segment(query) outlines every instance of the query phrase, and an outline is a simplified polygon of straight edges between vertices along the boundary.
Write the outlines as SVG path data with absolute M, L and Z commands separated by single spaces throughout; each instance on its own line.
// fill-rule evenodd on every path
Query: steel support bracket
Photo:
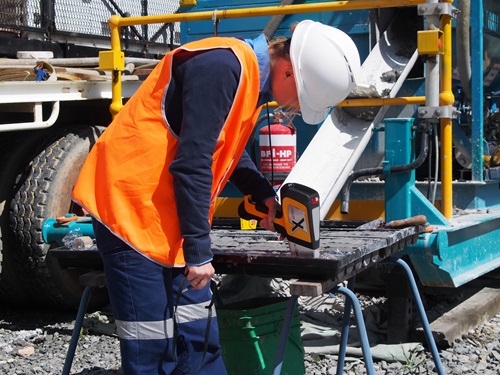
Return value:
M 450 3 L 425 3 L 427 4 L 422 4 L 418 6 L 417 10 L 419 16 L 437 16 L 448 15 L 456 19 L 460 11 Z
M 445 118 L 456 119 L 460 112 L 455 107 L 451 106 L 443 106 L 429 107 L 423 106 L 418 108 L 418 118 L 423 119 L 438 119 Z

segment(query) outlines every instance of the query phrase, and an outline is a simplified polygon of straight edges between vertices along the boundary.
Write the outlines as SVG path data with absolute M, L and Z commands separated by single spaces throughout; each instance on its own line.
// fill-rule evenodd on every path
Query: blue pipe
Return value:
M 395 263 L 401 267 L 402 267 L 406 275 L 411 288 L 412 294 L 418 310 L 425 335 L 430 349 L 432 354 L 437 373 L 440 375 L 445 375 L 445 373 L 433 335 L 417 286 L 411 270 L 407 263 L 403 259 L 389 258 L 386 261 Z
M 84 317 L 88 304 L 91 294 L 94 289 L 94 286 L 87 286 L 84 290 L 80 303 L 72 334 L 70 343 L 62 371 L 62 375 L 69 375 L 72 365 L 73 360 L 78 342 L 79 337 Z
M 375 375 L 375 371 L 368 338 L 360 303 L 353 291 L 343 286 L 336 286 L 329 294 L 342 293 L 346 298 L 344 314 L 344 318 L 342 330 L 341 341 L 343 349 L 339 353 L 339 360 L 337 366 L 337 375 L 342 374 L 344 365 L 345 356 L 345 352 L 347 344 L 347 339 L 349 328 L 349 322 L 345 315 L 350 316 L 351 307 L 353 309 L 357 327 L 361 342 L 361 346 L 367 375 Z M 353 288 L 354 285 L 354 279 L 348 285 Z
M 298 295 L 292 295 L 289 300 L 287 305 L 287 309 L 280 338 L 278 349 L 275 359 L 273 375 L 280 375 L 282 367 L 287 344 L 289 335 L 293 321 L 293 317 L 298 299 Z

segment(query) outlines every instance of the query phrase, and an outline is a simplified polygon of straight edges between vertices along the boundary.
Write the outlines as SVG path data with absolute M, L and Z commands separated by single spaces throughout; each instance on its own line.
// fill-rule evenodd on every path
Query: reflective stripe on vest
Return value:
M 232 50 L 241 65 L 241 75 L 234 101 L 221 132 L 213 154 L 210 222 L 215 208 L 215 199 L 226 183 L 246 145 L 258 116 L 260 108 L 256 108 L 259 94 L 259 70 L 255 53 L 246 43 L 234 38 L 210 38 L 200 41 L 189 43 L 167 54 L 152 72 L 102 135 L 92 149 L 81 171 L 73 192 L 73 199 L 85 208 L 88 212 L 131 246 L 159 264 L 170 266 L 184 266 L 185 262 L 182 250 L 182 240 L 175 202 L 172 176 L 167 169 L 174 157 L 178 143 L 175 135 L 171 133 L 164 119 L 163 100 L 170 82 L 173 56 L 181 50 L 196 51 L 218 48 L 226 48 Z
M 168 320 L 154 321 L 129 321 L 115 320 L 117 331 L 119 338 L 127 340 L 155 340 L 172 338 L 174 334 L 174 324 L 173 319 L 166 319 Z M 204 303 L 178 306 L 176 310 L 177 323 L 179 324 L 192 322 L 200 320 L 206 320 L 208 316 L 208 311 L 207 307 L 210 301 Z M 216 317 L 216 310 L 212 305 L 212 317 Z

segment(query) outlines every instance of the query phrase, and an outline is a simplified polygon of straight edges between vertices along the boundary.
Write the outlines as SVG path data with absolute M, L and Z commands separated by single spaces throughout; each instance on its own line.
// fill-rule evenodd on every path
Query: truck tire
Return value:
M 57 260 L 47 255 L 50 245 L 44 243 L 42 236 L 42 226 L 45 218 L 62 216 L 70 212 L 81 214 L 71 201 L 71 192 L 87 155 L 104 128 L 95 126 L 82 126 L 76 128 L 56 129 L 39 150 L 32 155 L 30 162 L 18 171 L 15 187 L 15 191 L 10 204 L 9 222 L 15 242 L 15 249 L 4 253 L 12 257 L 15 267 L 14 271 L 22 280 L 29 299 L 25 303 L 33 302 L 53 307 L 55 306 L 66 309 L 74 309 L 78 307 L 83 290 L 79 282 L 79 276 L 90 270 L 86 269 L 62 269 Z M 100 306 L 107 301 L 107 292 L 101 289 L 93 292 L 90 308 Z
M 21 137 L 18 135 L 15 137 L 8 133 L 2 135 L 2 141 L 0 159 L 0 267 L 0 299 L 1 303 L 6 303 L 21 304 L 23 300 L 28 300 L 31 294 L 17 270 L 19 266 L 16 262 L 16 258 L 13 253 L 16 247 L 15 242 L 15 238 L 9 224 L 9 207 L 14 195 L 14 188 L 19 171 L 26 163 L 36 145 L 36 141 L 31 134 Z M 47 132 L 39 133 L 35 133 L 43 137 Z

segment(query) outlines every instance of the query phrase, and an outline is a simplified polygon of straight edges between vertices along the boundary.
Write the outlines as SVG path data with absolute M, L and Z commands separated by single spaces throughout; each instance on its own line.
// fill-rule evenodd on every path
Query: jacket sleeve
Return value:
M 271 184 L 256 167 L 254 163 L 246 151 L 244 151 L 238 163 L 229 180 L 232 184 L 236 186 L 243 195 L 251 195 L 253 201 L 263 203 L 267 198 L 277 196 Z
M 220 49 L 215 49 L 199 54 L 181 57 L 180 62 L 174 64 L 173 79 L 166 96 L 166 113 L 169 124 L 178 134 L 178 149 L 169 169 L 174 178 L 174 192 L 182 236 L 184 240 L 183 247 L 186 264 L 191 266 L 205 264 L 213 259 L 211 248 L 209 215 L 212 181 L 212 157 L 221 129 L 230 110 L 238 85 L 241 68 L 239 62 L 231 51 Z

